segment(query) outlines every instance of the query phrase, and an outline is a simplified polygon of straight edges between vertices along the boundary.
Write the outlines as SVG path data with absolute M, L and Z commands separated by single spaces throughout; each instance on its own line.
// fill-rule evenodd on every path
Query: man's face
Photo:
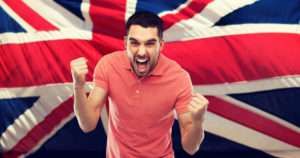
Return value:
M 159 38 L 158 33 L 158 29 L 154 27 L 148 27 L 146 28 L 139 25 L 131 25 L 128 31 L 128 34 L 125 41 L 125 46 L 128 58 L 129 58 L 133 71 L 135 72 L 138 77 L 142 77 L 146 76 L 153 70 L 157 63 L 160 51 L 161 51 L 163 45 L 163 41 Z

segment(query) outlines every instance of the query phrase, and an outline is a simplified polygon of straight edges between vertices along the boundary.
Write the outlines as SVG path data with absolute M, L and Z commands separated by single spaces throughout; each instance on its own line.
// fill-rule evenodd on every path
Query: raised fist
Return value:
M 72 76 L 74 85 L 76 85 L 83 86 L 85 83 L 86 79 L 86 75 L 88 72 L 88 70 L 87 59 L 83 57 L 82 57 L 72 60 L 70 64 Z

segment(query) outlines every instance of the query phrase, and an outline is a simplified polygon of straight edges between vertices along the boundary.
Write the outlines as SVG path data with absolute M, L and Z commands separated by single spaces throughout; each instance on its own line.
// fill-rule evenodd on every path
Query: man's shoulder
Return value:
M 181 75 L 186 75 L 189 73 L 178 63 L 176 63 L 178 62 L 164 55 L 163 56 L 165 61 L 167 61 L 164 63 L 167 63 L 166 66 L 169 70 L 170 72 L 168 73 L 174 73 L 178 74 L 179 73 Z
M 101 60 L 110 61 L 114 61 L 117 60 L 115 61 L 121 60 L 123 55 L 124 55 L 125 51 L 114 51 L 114 52 L 107 54 L 101 57 L 100 62 Z
M 183 66 L 178 63 L 177 62 L 177 61 L 167 57 L 166 59 L 167 61 L 165 66 L 164 77 L 168 80 L 172 81 L 173 85 L 177 85 L 175 86 L 174 87 L 174 92 L 178 92 L 181 91 L 182 87 L 186 87 L 191 85 L 191 78 L 189 72 Z
M 124 51 L 116 51 L 108 54 L 106 54 L 99 59 L 97 63 L 95 68 L 96 70 L 101 69 L 103 69 L 110 70 L 112 67 L 117 66 L 121 63 L 122 63 L 124 57 L 121 56 L 124 55 Z

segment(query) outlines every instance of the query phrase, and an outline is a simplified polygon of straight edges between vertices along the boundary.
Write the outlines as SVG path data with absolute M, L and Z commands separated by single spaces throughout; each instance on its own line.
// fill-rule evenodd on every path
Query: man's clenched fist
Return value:
M 190 101 L 189 108 L 192 114 L 192 117 L 193 121 L 203 121 L 205 112 L 206 112 L 207 108 L 209 102 L 208 101 L 205 97 L 198 93 L 194 93 L 196 94 L 193 94 L 192 100 Z
M 87 59 L 83 57 L 82 57 L 72 60 L 70 64 L 72 76 L 74 85 L 83 86 L 85 83 L 86 79 L 86 75 L 88 72 L 88 70 Z

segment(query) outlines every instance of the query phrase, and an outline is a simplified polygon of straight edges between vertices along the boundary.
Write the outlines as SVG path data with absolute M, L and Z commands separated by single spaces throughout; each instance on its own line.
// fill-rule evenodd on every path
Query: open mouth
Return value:
M 139 59 L 141 58 L 136 58 L 136 63 L 139 64 L 147 64 L 148 63 L 148 59 L 147 58 Z
M 136 58 L 135 63 L 136 61 L 136 67 L 138 72 L 141 73 L 146 73 L 148 71 L 148 67 L 149 59 L 147 58 Z

